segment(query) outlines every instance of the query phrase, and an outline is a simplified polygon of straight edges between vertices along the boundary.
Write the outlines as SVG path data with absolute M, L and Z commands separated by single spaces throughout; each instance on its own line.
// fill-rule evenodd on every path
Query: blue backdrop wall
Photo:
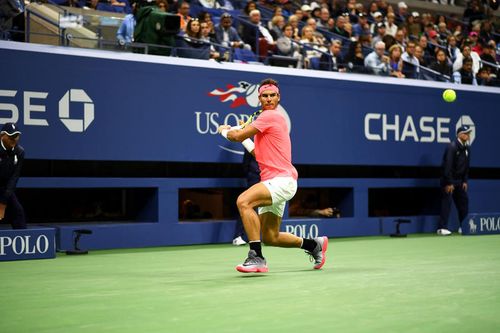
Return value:
M 361 75 L 289 69 L 243 64 L 229 64 L 204 61 L 13 43 L 0 41 L 0 122 L 16 121 L 23 132 L 22 144 L 26 149 L 26 157 L 31 159 L 192 162 L 226 162 L 241 163 L 242 145 L 228 142 L 215 133 L 221 123 L 235 124 L 259 108 L 256 87 L 263 78 L 272 77 L 279 81 L 281 89 L 281 105 L 279 109 L 289 120 L 293 145 L 293 162 L 299 164 L 326 165 L 438 166 L 446 143 L 454 139 L 456 129 L 463 124 L 473 125 L 475 130 L 471 138 L 473 167 L 500 168 L 500 157 L 495 146 L 500 140 L 500 133 L 495 124 L 500 123 L 500 90 L 495 88 L 481 88 L 432 82 L 373 77 Z M 94 235 L 87 245 L 93 248 L 224 242 L 230 239 L 234 225 L 220 222 L 187 224 L 177 221 L 177 189 L 182 186 L 189 186 L 189 181 L 137 179 L 108 180 L 102 179 L 96 187 L 130 186 L 158 188 L 158 203 L 151 206 L 159 210 L 158 220 L 152 223 L 90 227 L 111 231 L 100 238 Z M 384 234 L 380 222 L 367 224 L 367 188 L 384 186 L 368 180 L 350 180 L 354 193 L 354 216 L 336 227 L 321 221 L 319 231 L 334 236 Z M 478 183 L 481 189 L 471 204 L 471 211 L 498 211 L 500 182 Z M 73 187 L 88 187 L 89 182 L 84 179 L 25 179 L 19 185 L 23 187 Z M 59 228 L 59 246 L 70 247 L 72 226 Z M 430 232 L 435 227 L 436 217 L 430 217 L 410 230 Z M 451 87 L 457 91 L 457 102 L 445 103 L 441 98 L 442 90 Z M 214 187 L 227 185 L 227 180 L 204 181 Z M 388 186 L 413 186 L 414 180 L 404 180 Z M 328 182 L 317 180 L 302 186 L 328 186 Z M 291 220 L 284 223 L 284 227 L 303 223 Z M 427 186 L 437 186 L 437 180 L 425 180 Z M 233 180 L 229 186 L 241 186 L 239 180 Z M 481 195 L 490 199 L 481 202 Z

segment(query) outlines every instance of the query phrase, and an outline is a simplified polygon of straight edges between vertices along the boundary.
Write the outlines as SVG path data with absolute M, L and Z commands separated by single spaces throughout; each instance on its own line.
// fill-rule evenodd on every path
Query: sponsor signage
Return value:
M 465 220 L 462 227 L 462 234 L 467 235 L 475 235 L 496 234 L 500 234 L 500 213 L 490 213 L 486 214 L 469 214 Z
M 51 228 L 43 228 L 38 229 L 3 230 L 0 230 L 0 261 L 28 260 L 29 259 L 46 259 L 55 258 L 56 247 L 55 244 L 55 229 Z
M 294 75 L 290 69 L 271 68 L 267 66 L 244 66 L 228 65 L 222 71 L 218 64 L 183 59 L 180 66 L 174 58 L 136 55 L 109 54 L 71 49 L 71 54 L 56 54 L 57 48 L 28 45 L 22 45 L 26 50 L 3 48 L 0 42 L 0 56 L 4 65 L 1 73 L 10 80 L 0 83 L 0 123 L 17 122 L 23 133 L 23 145 L 26 149 L 27 158 L 38 159 L 200 162 L 240 162 L 243 151 L 241 144 L 227 141 L 217 134 L 217 127 L 222 124 L 236 125 L 259 109 L 258 83 L 269 76 L 279 81 L 281 92 L 281 101 L 278 111 L 286 118 L 292 139 L 292 157 L 295 164 L 440 166 L 445 145 L 456 138 L 456 129 L 464 123 L 474 127 L 470 142 L 474 155 L 472 167 L 500 167 L 500 154 L 491 154 L 491 142 L 500 142 L 500 131 L 490 124 L 500 123 L 500 113 L 490 111 L 499 108 L 500 92 L 484 91 L 457 87 L 458 98 L 454 104 L 442 101 L 442 83 L 427 82 L 425 87 L 411 80 L 399 80 L 400 84 L 390 84 L 389 77 L 377 82 L 378 78 L 370 76 L 300 71 L 301 75 Z M 46 80 L 55 76 L 58 80 Z

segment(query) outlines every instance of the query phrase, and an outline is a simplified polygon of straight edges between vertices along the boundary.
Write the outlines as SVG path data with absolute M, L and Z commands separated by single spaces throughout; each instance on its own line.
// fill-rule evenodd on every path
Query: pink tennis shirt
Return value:
M 288 127 L 285 119 L 279 111 L 275 110 L 266 110 L 260 114 L 258 118 L 250 124 L 260 132 L 255 135 L 255 155 L 261 171 L 261 181 L 269 180 L 275 177 L 291 177 L 296 180 L 299 176 L 291 161 L 291 141 L 288 132 Z

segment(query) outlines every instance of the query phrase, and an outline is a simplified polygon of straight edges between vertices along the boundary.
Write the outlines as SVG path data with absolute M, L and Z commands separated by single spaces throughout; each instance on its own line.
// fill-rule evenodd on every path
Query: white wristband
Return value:
M 229 131 L 229 129 L 223 129 L 222 131 L 221 129 L 221 134 L 224 138 L 228 139 L 227 136 L 227 135 Z
M 238 130 L 242 129 L 242 126 L 240 125 L 236 125 L 238 126 L 233 126 L 232 125 L 231 130 Z
M 250 153 L 255 149 L 255 145 L 253 141 L 249 138 L 248 138 L 243 141 L 242 140 L 242 144 L 249 153 Z

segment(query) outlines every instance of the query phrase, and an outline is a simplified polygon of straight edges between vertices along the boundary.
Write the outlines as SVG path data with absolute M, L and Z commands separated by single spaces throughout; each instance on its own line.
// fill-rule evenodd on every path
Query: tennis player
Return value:
M 219 126 L 219 132 L 230 141 L 242 142 L 246 149 L 255 155 L 261 171 L 261 181 L 240 194 L 237 200 L 237 205 L 249 242 L 250 249 L 246 260 L 235 268 L 240 272 L 247 273 L 263 273 L 268 272 L 267 262 L 262 253 L 261 240 L 267 245 L 291 248 L 303 248 L 314 260 L 314 269 L 320 269 L 325 263 L 328 237 L 318 237 L 314 239 L 304 239 L 289 233 L 280 232 L 280 226 L 286 203 L 295 195 L 297 188 L 297 182 L 298 174 L 291 162 L 291 142 L 288 127 L 284 117 L 277 110 L 280 99 L 280 92 L 277 81 L 271 79 L 266 79 L 259 84 L 259 100 L 263 109 L 254 114 L 243 128 L 226 125 Z M 255 136 L 255 144 L 250 140 Z M 259 207 L 257 215 L 254 207 Z M 253 120 L 255 114 L 259 117 Z

